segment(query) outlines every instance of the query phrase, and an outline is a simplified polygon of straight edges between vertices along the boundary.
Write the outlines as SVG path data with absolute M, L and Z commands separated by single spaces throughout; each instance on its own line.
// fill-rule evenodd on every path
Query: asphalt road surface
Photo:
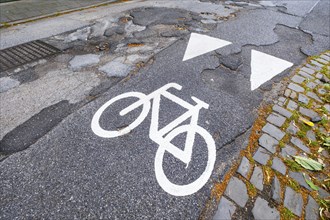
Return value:
M 88 103 L 65 118 L 55 127 L 27 149 L 12 154 L 0 161 L 0 215 L 2 219 L 27 218 L 66 219 L 198 219 L 204 209 L 214 183 L 219 182 L 235 160 L 247 139 L 256 116 L 256 111 L 263 100 L 271 99 L 280 87 L 280 80 L 301 63 L 309 55 L 317 54 L 329 48 L 329 1 L 286 1 L 263 2 L 268 7 L 258 7 L 246 4 L 236 16 L 220 23 L 212 31 L 202 34 L 233 43 L 216 50 L 182 62 L 190 37 L 190 33 L 184 36 L 154 56 L 152 63 L 141 68 L 139 72 L 128 80 L 121 81 L 107 90 L 98 98 Z M 252 49 L 292 63 L 292 67 L 288 68 L 256 89 L 251 92 L 251 55 Z M 181 150 L 188 149 L 189 144 L 193 143 L 190 162 L 186 163 L 174 156 L 168 148 L 175 146 Z M 181 90 L 169 87 L 168 92 L 185 101 L 176 100 L 171 96 L 165 97 L 163 90 L 158 109 L 158 95 L 145 97 L 139 93 L 148 95 L 169 84 L 182 86 Z M 127 97 L 116 101 L 103 111 L 99 119 L 92 120 L 97 111 L 106 103 L 115 97 L 130 92 L 135 92 L 133 97 Z M 175 129 L 160 134 L 159 130 L 177 119 L 187 112 L 192 112 L 193 118 L 185 117 Z M 140 99 L 146 100 L 124 116 L 119 115 L 121 111 Z M 135 129 L 126 128 L 142 113 L 145 118 Z M 194 97 L 209 105 L 200 106 Z M 192 187 L 183 187 L 192 183 L 201 183 Z M 200 111 L 191 110 L 196 104 Z M 205 184 L 200 178 L 206 176 Z M 121 129 L 127 129 L 124 135 Z M 211 168 L 211 173 L 204 172 Z

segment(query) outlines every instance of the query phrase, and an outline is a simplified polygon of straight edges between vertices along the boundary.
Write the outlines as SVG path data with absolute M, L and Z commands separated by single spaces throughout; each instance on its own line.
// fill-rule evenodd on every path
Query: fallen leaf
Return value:
M 311 189 L 316 190 L 320 189 L 312 182 L 312 181 L 307 178 L 306 177 L 305 173 L 303 173 L 304 178 L 306 182 L 311 188 Z
M 314 170 L 318 171 L 323 169 L 323 164 L 320 163 L 312 159 L 299 156 L 293 156 L 296 162 L 302 166 L 303 167 L 309 170 Z
M 307 125 L 311 127 L 314 127 L 314 123 L 306 119 L 302 118 L 300 118 L 300 122 L 301 121 Z

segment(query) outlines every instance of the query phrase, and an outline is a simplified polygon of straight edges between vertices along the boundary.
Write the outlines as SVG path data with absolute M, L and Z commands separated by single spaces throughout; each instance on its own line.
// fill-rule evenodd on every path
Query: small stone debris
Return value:
M 69 65 L 70 69 L 71 69 L 74 71 L 80 70 L 82 68 L 97 64 L 100 60 L 100 55 L 90 54 L 86 54 L 84 55 L 79 55 L 75 56 L 71 61 L 70 59 Z
M 323 119 L 319 116 L 317 116 L 312 118 L 311 117 L 311 121 L 315 123 L 319 122 Z
M 132 66 L 125 64 L 119 61 L 113 60 L 115 61 L 112 61 L 99 68 L 99 71 L 103 72 L 109 77 L 126 77 L 133 68 L 132 67 Z
M 3 77 L 1 78 L 0 79 L 0 93 L 5 92 L 20 85 L 20 82 L 14 79 L 12 79 L 9 77 Z

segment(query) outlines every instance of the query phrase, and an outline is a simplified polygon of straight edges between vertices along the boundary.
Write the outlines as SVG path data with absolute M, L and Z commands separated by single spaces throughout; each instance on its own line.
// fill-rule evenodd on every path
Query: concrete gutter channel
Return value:
M 208 32 L 216 28 L 217 24 L 229 18 L 241 8 L 234 5 L 224 17 L 216 14 L 203 15 L 179 9 L 173 9 L 160 8 L 160 12 L 169 13 L 186 18 L 187 23 L 180 21 L 176 22 L 147 24 L 147 21 L 134 22 L 135 17 L 143 17 L 141 12 L 136 7 L 137 3 L 135 1 L 132 6 L 127 5 L 124 10 L 109 19 L 103 16 L 102 21 L 84 25 L 74 30 L 68 30 L 50 37 L 46 37 L 41 40 L 61 50 L 60 54 L 0 73 L 0 85 L 6 85 L 8 89 L 0 92 L 0 101 L 12 96 L 14 101 L 24 94 L 35 96 L 43 92 L 51 94 L 60 93 L 55 97 L 50 96 L 45 98 L 42 104 L 30 109 L 24 110 L 14 104 L 1 110 L 2 117 L 6 119 L 5 124 L 10 129 L 1 131 L 0 138 L 0 150 L 6 153 L 0 153 L 0 161 L 4 160 L 10 155 L 27 148 L 50 131 L 69 115 L 97 98 L 114 85 L 125 82 L 136 75 L 140 69 L 152 65 L 154 56 L 178 41 L 187 37 L 191 32 L 203 30 Z M 216 198 L 212 197 L 199 219 L 205 219 L 212 218 L 216 211 L 220 197 L 218 193 Z M 107 2 L 82 8 L 65 11 L 60 14 L 66 14 L 96 7 L 105 6 L 124 1 L 107 1 Z M 57 16 L 58 12 L 36 18 L 10 23 L 10 25 L 15 25 Z M 245 143 L 249 138 L 250 129 L 241 135 L 240 143 Z M 270 91 L 272 97 L 281 93 L 282 86 L 278 90 Z M 14 120 L 11 115 L 27 114 L 23 117 Z M 25 99 L 25 103 L 36 103 L 35 99 Z M 36 129 L 35 133 L 31 135 L 26 130 Z M 162 13 L 149 9 L 154 15 Z M 54 85 L 60 85 L 54 89 L 48 89 Z M 111 71 L 114 67 L 118 72 Z M 38 86 L 43 83 L 46 87 Z M 233 200 L 229 197 L 229 204 Z M 14 113 L 10 109 L 15 109 Z

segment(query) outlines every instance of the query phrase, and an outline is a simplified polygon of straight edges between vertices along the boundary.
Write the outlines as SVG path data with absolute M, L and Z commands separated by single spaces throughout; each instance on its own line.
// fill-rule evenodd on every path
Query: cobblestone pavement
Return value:
M 0 9 L 0 23 L 8 23 L 20 20 L 23 20 L 36 17 L 44 16 L 68 10 L 77 9 L 102 3 L 113 2 L 113 0 L 109 1 L 110 0 L 77 0 L 73 1 L 59 0 L 46 1 L 40 0 L 24 0 L 20 1 L 2 3 Z
M 299 68 L 291 78 L 287 87 L 283 94 L 272 106 L 268 106 L 259 112 L 261 116 L 256 122 L 247 148 L 243 150 L 241 160 L 227 175 L 224 182 L 214 186 L 215 196 L 219 202 L 218 209 L 213 220 L 228 219 L 329 219 L 329 202 L 330 196 L 329 191 L 330 187 L 329 176 L 329 132 L 330 126 L 329 122 L 330 110 L 329 76 L 330 62 L 330 50 L 318 56 L 311 57 L 306 64 Z M 301 157 L 305 159 L 311 159 L 320 166 L 322 170 L 315 170 L 300 161 Z

